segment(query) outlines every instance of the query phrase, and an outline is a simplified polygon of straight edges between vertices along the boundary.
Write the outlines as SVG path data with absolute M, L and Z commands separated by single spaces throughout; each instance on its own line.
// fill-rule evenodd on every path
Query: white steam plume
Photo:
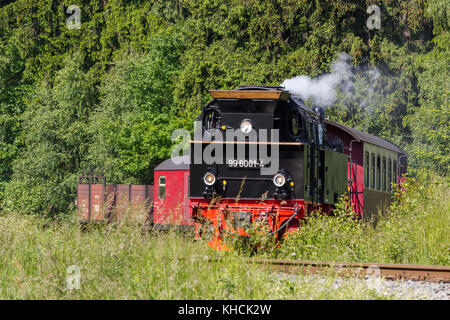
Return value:
M 317 106 L 328 107 L 334 104 L 337 99 L 337 92 L 340 91 L 347 98 L 351 98 L 355 90 L 355 77 L 361 78 L 362 76 L 370 81 L 364 86 L 368 90 L 371 86 L 370 84 L 378 78 L 379 73 L 377 69 L 373 68 L 367 71 L 362 72 L 358 70 L 354 73 L 353 68 L 350 64 L 351 56 L 345 53 L 340 53 L 337 59 L 332 62 L 331 67 L 331 72 L 314 78 L 304 75 L 297 76 L 293 78 L 284 80 L 281 86 L 283 86 L 292 94 L 299 96 L 304 100 L 311 99 Z M 358 83 L 357 88 L 361 85 Z

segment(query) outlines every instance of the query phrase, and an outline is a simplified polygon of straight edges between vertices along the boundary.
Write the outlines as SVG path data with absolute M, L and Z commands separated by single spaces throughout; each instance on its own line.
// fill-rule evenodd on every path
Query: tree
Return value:
M 415 168 L 428 168 L 436 170 L 442 174 L 448 174 L 450 171 L 450 133 L 449 129 L 450 117 L 449 97 L 450 93 L 449 79 L 450 51 L 449 53 L 450 34 L 448 31 L 436 37 L 433 41 L 436 46 L 432 51 L 418 57 L 416 61 L 416 65 L 420 70 L 418 78 L 418 84 L 420 88 L 419 99 L 420 106 L 416 113 L 408 116 L 406 120 L 411 126 L 414 141 L 410 148 L 412 156 L 412 163 Z
M 6 186 L 5 192 L 6 200 L 3 205 L 4 209 L 30 213 L 51 214 L 66 212 L 76 193 L 75 189 L 82 159 L 85 157 L 90 141 L 88 126 L 89 115 L 98 100 L 93 75 L 82 70 L 83 60 L 79 54 L 68 55 L 65 61 L 65 67 L 56 74 L 54 86 L 43 81 L 34 91 L 33 97 L 27 104 L 27 109 L 22 116 L 23 126 L 23 137 L 25 148 L 14 161 L 13 166 L 14 171 L 11 180 Z
M 22 30 L 16 30 L 3 45 L 0 41 L 0 202 L 5 183 L 10 180 L 12 173 L 12 163 L 17 156 L 22 145 L 20 137 L 21 127 L 21 121 L 20 117 L 25 109 L 25 105 L 24 101 L 30 92 L 30 86 L 28 82 L 22 79 L 22 74 L 25 67 L 25 62 L 23 58 L 20 43 Z
M 95 166 L 103 169 L 109 181 L 119 183 L 152 183 L 153 169 L 160 161 L 169 157 L 172 144 L 171 137 L 172 130 L 193 125 L 189 121 L 190 117 L 174 103 L 173 94 L 177 76 L 181 68 L 180 56 L 183 50 L 183 42 L 177 32 L 169 31 L 152 37 L 148 54 L 139 54 L 135 53 L 127 54 L 117 61 L 115 66 L 105 77 L 100 88 L 102 99 L 100 105 L 91 122 L 91 132 L 95 138 L 90 149 L 90 156 L 85 166 Z

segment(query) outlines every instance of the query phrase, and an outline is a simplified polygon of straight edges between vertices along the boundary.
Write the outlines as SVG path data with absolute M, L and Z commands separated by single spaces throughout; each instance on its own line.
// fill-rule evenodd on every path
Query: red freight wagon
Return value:
M 111 184 L 106 184 L 104 178 L 82 176 L 79 182 L 77 190 L 77 200 L 78 218 L 80 222 L 101 222 L 115 220 L 122 220 L 127 219 L 144 222 L 148 216 L 153 204 L 153 185 L 130 185 L 121 184 L 117 185 Z
M 104 207 L 106 198 L 105 197 L 107 193 L 105 184 L 78 184 L 77 197 L 78 217 L 81 222 L 87 222 L 104 221 Z
M 150 209 L 153 204 L 153 186 L 149 185 L 142 185 L 121 184 L 117 185 L 114 185 L 115 189 L 114 197 L 113 201 L 109 201 L 109 205 L 116 220 L 122 220 L 126 217 L 139 221 L 144 221 L 146 218 Z

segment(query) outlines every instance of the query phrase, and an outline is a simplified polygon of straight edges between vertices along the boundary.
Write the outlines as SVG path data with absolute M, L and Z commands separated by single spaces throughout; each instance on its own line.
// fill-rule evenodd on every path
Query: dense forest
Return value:
M 0 206 L 2 210 L 51 215 L 69 212 L 75 198 L 77 178 L 82 171 L 93 167 L 100 168 L 111 183 L 152 183 L 152 169 L 162 160 L 170 156 L 172 146 L 171 133 L 178 128 L 192 129 L 193 121 L 205 103 L 210 100 L 208 89 L 231 89 L 243 84 L 279 85 L 285 80 L 302 74 L 314 78 L 331 71 L 335 60 L 344 53 L 350 57 L 354 86 L 351 94 L 338 90 L 336 100 L 324 110 L 331 119 L 388 139 L 408 151 L 410 171 L 428 169 L 447 177 L 450 165 L 449 112 L 449 28 L 450 2 L 445 0 L 357 0 L 127 0 L 17 0 L 0 2 Z M 380 28 L 368 28 L 368 7 L 375 4 L 380 8 Z M 73 5 L 80 7 L 80 25 L 74 28 L 70 24 L 74 17 Z M 376 77 L 369 76 L 371 70 L 376 70 Z

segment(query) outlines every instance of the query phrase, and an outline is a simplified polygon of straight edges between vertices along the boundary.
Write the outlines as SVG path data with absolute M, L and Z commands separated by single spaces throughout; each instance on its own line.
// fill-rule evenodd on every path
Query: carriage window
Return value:
M 163 200 L 165 199 L 166 189 L 166 177 L 164 176 L 160 176 L 159 179 L 159 189 L 158 196 L 159 200 Z
M 396 186 L 397 184 L 397 162 L 395 159 L 393 162 L 393 182 Z
M 368 188 L 369 186 L 370 181 L 369 180 L 369 165 L 370 159 L 369 152 L 366 151 L 365 154 L 365 174 L 364 172 L 365 178 L 365 187 Z
M 376 186 L 377 190 L 380 190 L 381 184 L 381 160 L 380 155 L 377 155 L 376 171 L 377 177 Z
M 392 179 L 392 162 L 390 158 L 388 160 L 388 183 L 389 183 L 388 187 L 388 191 L 391 191 L 392 187 L 391 185 Z
M 383 187 L 383 191 L 386 191 L 386 157 L 383 157 L 382 167 L 382 171 Z
M 374 189 L 375 189 L 375 155 L 373 152 L 371 155 L 372 160 L 371 163 L 371 170 L 372 168 L 371 177 L 371 188 Z
M 288 120 L 289 130 L 292 135 L 297 136 L 301 133 L 302 129 L 302 120 L 298 113 L 294 112 L 290 112 Z

